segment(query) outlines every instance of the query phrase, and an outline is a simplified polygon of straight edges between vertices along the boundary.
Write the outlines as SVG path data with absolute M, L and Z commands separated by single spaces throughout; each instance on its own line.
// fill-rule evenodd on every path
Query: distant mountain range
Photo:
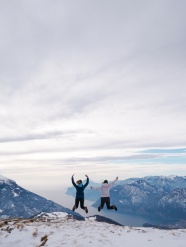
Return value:
M 150 176 L 152 177 L 134 178 L 118 181 L 113 187 L 110 192 L 111 196 L 111 203 L 117 205 L 119 213 L 129 213 L 156 217 L 165 219 L 186 220 L 186 176 L 173 176 L 169 177 L 157 176 Z M 80 215 L 52 201 L 48 200 L 21 187 L 14 181 L 0 175 L 0 219 L 11 218 L 29 218 L 41 212 L 64 212 L 81 217 Z M 85 198 L 96 202 L 92 206 L 97 208 L 100 203 L 100 193 L 90 189 L 90 185 L 97 187 L 101 184 L 90 182 L 85 191 Z M 75 189 L 71 186 L 66 193 L 75 196 Z
M 129 213 L 147 216 L 157 217 L 159 218 L 181 220 L 179 219 L 186 220 L 186 176 L 171 176 L 167 177 L 163 176 L 149 176 L 142 178 L 132 178 L 120 181 L 117 182 L 113 187 L 110 192 L 111 196 L 111 203 L 117 205 L 119 213 Z M 97 201 L 91 206 L 98 207 L 100 203 L 100 193 L 98 196 L 97 191 L 93 191 L 89 189 L 86 189 L 86 199 L 93 200 L 96 193 Z M 69 194 L 69 188 L 66 193 Z M 92 196 L 94 193 L 94 197 Z
M 27 190 L 26 190 L 18 185 L 15 181 L 11 180 L 0 175 L 0 219 L 13 218 L 28 218 L 33 216 L 41 212 L 64 212 L 68 213 L 72 215 L 80 216 L 80 215 L 72 211 L 71 210 L 51 201 L 44 198 Z

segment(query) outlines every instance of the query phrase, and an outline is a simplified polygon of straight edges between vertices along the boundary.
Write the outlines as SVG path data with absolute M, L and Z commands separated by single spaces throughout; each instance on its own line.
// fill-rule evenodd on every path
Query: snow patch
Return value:
M 64 218 L 68 216 L 68 213 L 62 212 L 54 212 L 50 213 L 42 212 L 36 216 L 39 218 L 39 217 L 44 218 L 53 218 L 51 219 L 56 218 Z
M 92 220 L 96 217 L 89 217 L 89 220 L 81 221 L 66 217 L 57 222 L 47 221 L 43 221 L 43 219 L 15 219 L 7 222 L 1 221 L 0 228 L 0 246 L 7 247 L 13 246 L 22 247 L 44 246 L 57 247 L 57 246 L 76 247 L 80 246 L 83 247 L 92 246 L 101 247 L 105 246 L 109 247 L 118 246 L 127 246 L 134 247 L 138 246 L 149 247 L 165 246 L 174 247 L 185 247 L 186 229 L 172 230 L 164 230 L 149 228 L 137 227 L 139 228 L 133 227 L 120 226 L 99 222 Z M 54 215 L 62 216 L 66 215 L 58 211 L 53 213 L 48 213 L 48 215 Z
M 94 216 L 86 218 L 85 219 L 85 220 L 90 221 L 96 221 L 96 217 L 92 217 Z
M 17 193 L 13 191 L 13 195 L 14 197 L 18 197 L 20 195 L 18 194 Z

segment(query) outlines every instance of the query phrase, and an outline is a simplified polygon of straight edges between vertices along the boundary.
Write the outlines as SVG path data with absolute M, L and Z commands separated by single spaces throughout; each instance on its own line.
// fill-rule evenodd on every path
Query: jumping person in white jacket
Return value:
M 105 202 L 107 206 L 108 211 L 109 210 L 114 209 L 117 211 L 117 207 L 114 205 L 110 206 L 110 194 L 109 192 L 111 188 L 118 179 L 118 177 L 116 177 L 116 178 L 113 182 L 109 183 L 108 184 L 108 180 L 104 180 L 104 181 L 101 186 L 96 188 L 91 186 L 90 187 L 91 189 L 96 190 L 101 190 L 101 203 L 99 207 L 98 208 L 99 213 L 100 211 L 104 206 Z

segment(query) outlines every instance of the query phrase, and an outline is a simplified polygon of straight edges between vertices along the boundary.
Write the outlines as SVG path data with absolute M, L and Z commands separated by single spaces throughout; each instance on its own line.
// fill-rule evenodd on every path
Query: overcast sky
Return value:
M 99 181 L 106 178 L 113 179 L 118 175 L 120 179 L 150 175 L 186 175 L 186 14 L 186 0 L 158 0 L 154 1 L 144 0 L 34 0 L 0 0 L 0 165 L 0 174 L 13 179 L 26 186 L 51 184 L 70 183 L 69 177 L 74 173 L 82 178 L 87 173 L 92 180 Z

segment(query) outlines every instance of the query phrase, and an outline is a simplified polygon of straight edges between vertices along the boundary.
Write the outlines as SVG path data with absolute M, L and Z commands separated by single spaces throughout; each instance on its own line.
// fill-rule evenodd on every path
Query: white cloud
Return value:
M 136 149 L 147 148 L 185 147 L 186 106 L 185 89 L 186 66 L 185 53 L 186 49 L 185 12 L 186 3 L 182 1 L 159 1 L 153 2 L 145 1 L 114 1 L 42 1 L 26 2 L 21 0 L 15 1 L 0 1 L 0 57 L 0 120 L 1 124 L 0 133 L 0 159 L 12 166 L 25 163 L 42 162 L 47 157 L 50 164 L 58 163 L 62 155 L 67 163 L 75 157 L 81 160 L 88 157 L 94 160 L 98 157 L 110 157 L 110 161 L 116 156 L 122 155 L 132 148 L 134 156 Z

